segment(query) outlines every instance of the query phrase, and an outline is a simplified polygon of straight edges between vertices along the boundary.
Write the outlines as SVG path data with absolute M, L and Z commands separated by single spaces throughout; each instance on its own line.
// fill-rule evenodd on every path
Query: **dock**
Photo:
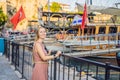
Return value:
M 100 50 L 96 50 L 86 51 L 82 52 L 84 51 L 79 52 L 65 53 L 63 54 L 68 55 L 78 57 L 92 56 L 95 56 L 105 54 L 109 54 L 115 52 L 120 52 L 120 48 L 113 48 L 115 49 L 110 49 Z

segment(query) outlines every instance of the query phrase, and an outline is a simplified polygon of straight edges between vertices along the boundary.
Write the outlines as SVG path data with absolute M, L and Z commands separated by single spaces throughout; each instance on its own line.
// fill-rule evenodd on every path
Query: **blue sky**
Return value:
M 115 6 L 115 4 L 113 3 L 119 2 L 120 4 L 120 0 L 91 0 L 93 1 L 93 5 L 104 6 L 109 6 L 107 7 Z M 50 0 L 50 2 L 54 1 L 62 3 L 65 3 L 71 5 L 71 9 L 74 9 L 75 5 L 75 2 L 82 4 L 84 4 L 85 0 Z M 86 1 L 87 1 L 88 0 L 86 0 Z

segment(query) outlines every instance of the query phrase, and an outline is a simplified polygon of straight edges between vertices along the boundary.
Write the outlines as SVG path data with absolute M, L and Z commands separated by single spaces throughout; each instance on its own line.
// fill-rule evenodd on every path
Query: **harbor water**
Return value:
M 96 79 L 96 70 L 97 67 L 95 65 L 84 63 L 85 62 L 80 62 L 75 60 L 71 60 L 71 65 L 76 66 L 76 70 L 79 72 L 88 72 L 86 71 L 88 70 L 90 76 L 92 76 L 94 78 L 97 80 L 105 80 L 105 69 L 101 67 L 98 68 L 98 76 L 97 77 L 99 78 Z M 106 63 L 110 63 L 110 65 L 114 65 L 118 66 L 116 58 L 110 58 L 96 57 L 85 57 L 83 58 L 87 59 L 99 62 Z M 115 71 L 110 71 L 110 80 L 120 80 L 120 73 Z M 80 70 L 80 65 L 82 65 L 81 71 Z M 89 67 L 87 66 L 89 65 Z M 89 68 L 89 70 L 87 69 Z

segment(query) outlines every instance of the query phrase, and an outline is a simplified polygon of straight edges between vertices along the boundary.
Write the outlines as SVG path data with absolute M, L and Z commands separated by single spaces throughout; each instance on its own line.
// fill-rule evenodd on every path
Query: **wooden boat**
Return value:
M 66 39 L 57 40 L 59 41 L 65 45 L 66 46 L 72 47 L 71 49 L 75 51 L 76 49 L 76 51 L 80 50 L 79 51 L 83 50 L 86 51 L 91 50 L 95 51 L 96 50 L 107 49 L 111 49 L 116 48 L 116 46 L 120 44 L 120 25 L 118 24 L 106 24 L 108 25 L 102 24 L 95 24 L 97 25 L 93 24 L 95 25 L 91 24 L 93 25 L 86 25 L 85 29 L 84 30 L 80 30 L 80 31 L 77 35 L 80 34 L 80 36 L 76 36 L 76 35 L 77 34 L 73 34 L 71 37 L 71 35 L 65 38 Z M 112 53 L 104 55 L 105 56 L 114 56 L 117 54 L 115 53 Z M 79 29 L 78 26 L 74 26 L 74 28 Z M 66 33 L 65 37 L 67 35 Z
M 120 24 L 112 23 L 106 23 L 105 21 L 103 22 L 97 22 L 89 21 L 91 22 L 86 24 L 84 29 L 80 29 L 80 25 L 76 25 L 72 26 L 69 24 L 68 25 L 70 26 L 64 27 L 59 26 L 59 24 L 57 25 L 53 25 L 53 23 L 58 23 L 54 21 L 49 21 L 52 25 L 53 26 L 48 26 L 48 28 L 45 24 L 45 28 L 50 32 L 54 32 L 54 37 L 55 37 L 57 41 L 61 42 L 64 46 L 68 48 L 72 47 L 72 50 L 75 51 L 80 51 L 84 50 L 85 51 L 94 50 L 92 51 L 97 50 L 108 49 L 113 48 L 111 49 L 116 48 L 117 45 L 120 44 L 119 42 L 120 38 Z M 74 14 L 62 13 L 49 13 L 45 12 L 44 14 L 43 12 L 43 17 L 46 14 L 50 14 L 50 18 L 54 16 L 56 18 L 55 21 L 58 17 L 58 21 L 60 22 L 61 18 L 65 18 L 68 20 L 72 21 L 74 16 L 75 16 L 75 14 L 73 15 Z M 90 15 L 89 18 L 91 18 L 95 16 L 96 15 L 92 15 L 92 17 Z M 62 20 L 62 22 L 64 22 L 66 21 L 63 21 L 63 19 Z M 65 26 L 65 23 L 62 25 Z M 77 14 L 80 15 L 82 14 Z M 52 24 L 51 22 L 52 22 L 53 22 Z M 109 55 L 111 55 L 110 53 Z

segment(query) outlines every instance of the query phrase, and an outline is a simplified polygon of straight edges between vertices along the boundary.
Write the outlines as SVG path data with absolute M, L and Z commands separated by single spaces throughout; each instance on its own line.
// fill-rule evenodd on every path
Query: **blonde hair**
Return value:
M 35 40 L 36 41 L 40 38 L 39 33 L 40 29 L 44 28 L 45 29 L 44 27 L 40 26 L 39 25 L 36 31 L 36 35 Z

